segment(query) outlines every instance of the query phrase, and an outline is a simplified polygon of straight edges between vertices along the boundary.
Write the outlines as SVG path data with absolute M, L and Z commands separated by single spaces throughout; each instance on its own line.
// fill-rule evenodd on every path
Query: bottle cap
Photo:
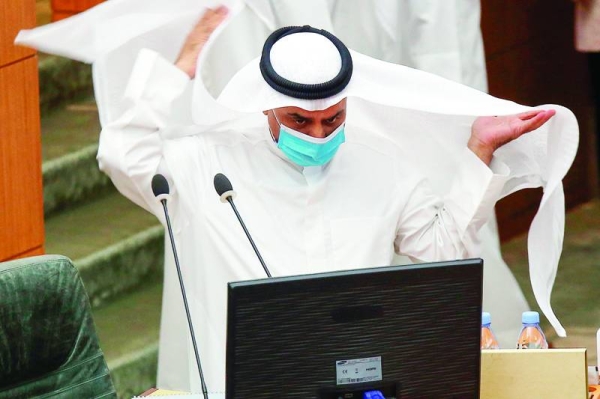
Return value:
M 539 323 L 539 313 L 534 311 L 526 311 L 528 312 L 523 312 L 522 317 L 522 323 L 525 324 L 532 324 Z
M 490 324 L 491 322 L 491 314 L 487 312 L 482 312 L 482 322 L 481 320 L 482 325 Z

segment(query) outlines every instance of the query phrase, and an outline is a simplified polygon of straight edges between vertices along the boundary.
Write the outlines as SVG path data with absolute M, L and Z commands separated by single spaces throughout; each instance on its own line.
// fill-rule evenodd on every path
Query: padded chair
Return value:
M 67 257 L 52 255 L 47 255 L 0 263 L 0 398 L 115 398 L 116 394 L 104 357 L 99 345 L 92 318 L 89 300 L 77 270 Z

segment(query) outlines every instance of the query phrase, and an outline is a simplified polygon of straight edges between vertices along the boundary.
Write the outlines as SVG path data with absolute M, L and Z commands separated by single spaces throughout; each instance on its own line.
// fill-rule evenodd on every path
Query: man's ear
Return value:
M 268 112 L 270 111 L 266 110 L 262 112 L 264 113 L 263 114 L 267 116 L 268 116 Z

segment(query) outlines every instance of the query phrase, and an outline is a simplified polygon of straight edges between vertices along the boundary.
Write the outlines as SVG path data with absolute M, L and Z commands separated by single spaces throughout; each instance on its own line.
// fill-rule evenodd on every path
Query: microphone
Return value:
M 272 277 L 271 274 L 257 248 L 236 207 L 233 201 L 233 199 L 236 195 L 228 178 L 223 173 L 217 173 L 214 178 L 214 186 L 217 193 L 220 197 L 222 202 L 229 202 L 236 216 L 252 246 L 264 270 L 269 278 Z
M 167 207 L 167 200 L 170 199 L 168 182 L 164 176 L 160 174 L 157 174 L 153 176 L 151 185 L 153 193 L 158 200 L 162 203 L 173 253 L 184 303 L 188 323 L 199 373 L 201 384 L 201 388 L 203 393 L 204 399 L 208 399 L 208 394 L 201 365 L 199 353 L 196 342 L 193 327 L 183 280 L 175 243 Z
M 169 186 L 168 182 L 164 176 L 160 174 L 155 174 L 152 179 L 151 185 L 153 193 L 157 199 L 162 202 L 163 200 L 165 201 L 170 198 L 169 192 L 170 192 Z

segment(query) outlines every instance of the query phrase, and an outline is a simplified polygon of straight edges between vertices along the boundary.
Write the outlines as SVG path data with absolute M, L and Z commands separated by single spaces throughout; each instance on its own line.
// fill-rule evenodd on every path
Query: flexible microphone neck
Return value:
M 217 173 L 214 178 L 214 185 L 218 195 L 220 196 L 222 202 L 228 202 L 231 206 L 252 247 L 264 270 L 267 276 L 271 278 L 272 276 L 263 259 L 257 247 L 239 213 L 232 199 L 237 195 L 233 190 L 232 185 L 228 178 L 223 173 Z
M 170 198 L 169 193 L 169 186 L 165 177 L 160 174 L 156 174 L 152 180 L 152 189 L 155 196 L 162 204 L 165 216 L 168 232 L 170 239 L 181 290 L 188 323 L 195 355 L 200 378 L 202 392 L 205 399 L 208 399 L 208 392 L 202 370 L 199 352 L 198 350 L 194 332 L 186 294 L 181 270 L 178 257 L 173 233 L 168 212 L 167 201 Z

